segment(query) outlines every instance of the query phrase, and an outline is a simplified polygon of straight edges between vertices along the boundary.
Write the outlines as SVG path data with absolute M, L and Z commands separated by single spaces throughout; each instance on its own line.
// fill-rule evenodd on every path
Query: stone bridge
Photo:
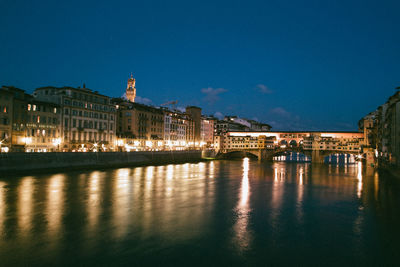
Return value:
M 313 132 L 229 132 L 224 136 L 219 139 L 219 156 L 226 157 L 234 153 L 238 153 L 251 154 L 255 156 L 260 160 L 272 160 L 273 157 L 288 152 L 298 152 L 312 158 L 312 162 L 319 163 L 323 163 L 325 157 L 334 154 L 347 154 L 360 155 L 364 139 L 364 134 L 359 132 Z

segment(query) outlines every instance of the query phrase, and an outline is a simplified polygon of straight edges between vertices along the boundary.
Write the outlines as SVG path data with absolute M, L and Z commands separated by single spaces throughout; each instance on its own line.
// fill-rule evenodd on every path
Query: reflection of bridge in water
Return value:
M 285 152 L 287 153 L 282 153 L 284 154 L 274 156 L 273 159 L 275 161 L 296 162 L 311 162 L 311 157 L 305 155 L 299 152 Z
M 364 134 L 361 132 L 311 132 L 228 132 L 223 135 L 216 136 L 214 145 L 218 153 L 222 157 L 229 157 L 232 155 L 252 155 L 261 160 L 303 161 L 305 162 L 309 161 L 321 163 L 325 162 L 330 163 L 354 163 L 356 159 L 362 152 L 362 147 L 364 143 Z

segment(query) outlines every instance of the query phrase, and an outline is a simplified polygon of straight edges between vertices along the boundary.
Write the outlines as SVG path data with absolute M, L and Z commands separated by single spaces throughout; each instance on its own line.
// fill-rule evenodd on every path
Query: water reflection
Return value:
M 362 163 L 360 162 L 358 162 L 357 175 L 357 181 L 358 179 L 357 188 L 357 194 L 358 198 L 361 198 L 363 182 L 362 179 L 363 179 L 362 176 Z
M 1 237 L 4 233 L 3 229 L 4 229 L 5 216 L 7 204 L 6 206 L 6 183 L 2 181 L 0 181 L 0 235 Z
M 243 173 L 240 190 L 239 196 L 239 200 L 236 208 L 237 220 L 234 226 L 234 230 L 236 234 L 234 242 L 238 249 L 238 250 L 242 252 L 249 249 L 249 245 L 251 238 L 251 234 L 248 228 L 249 219 L 250 215 L 250 211 L 249 198 L 250 194 L 249 177 L 248 178 L 249 170 L 249 159 L 244 157 L 243 162 Z
M 346 166 L 311 165 L 307 163 L 263 163 L 246 159 L 242 161 L 220 161 L 133 168 L 23 177 L 0 181 L 0 265 L 11 266 L 34 262 L 40 265 L 56 264 L 55 258 L 59 256 L 64 264 L 73 266 L 77 262 L 87 265 L 95 261 L 105 265 L 171 265 L 170 259 L 203 259 L 204 255 L 211 255 L 207 259 L 228 258 L 230 262 L 248 261 L 253 265 L 262 265 L 272 260 L 290 265 L 306 265 L 327 260 L 336 265 L 341 265 L 345 259 L 356 265 L 364 265 L 359 259 L 394 259 L 399 248 L 394 245 L 400 238 L 399 186 L 388 178 L 360 163 Z
M 33 211 L 32 212 L 33 206 L 34 180 L 34 177 L 26 177 L 22 179 L 20 185 L 18 189 L 18 225 L 22 235 L 28 234 L 31 229 L 32 225 L 31 226 L 32 221 Z
M 114 238 L 118 239 L 123 237 L 127 230 L 129 223 L 130 216 L 129 215 L 131 194 L 130 177 L 130 169 L 125 168 L 117 170 L 116 174 L 116 178 L 114 182 L 113 193 L 113 209 L 114 214 L 113 218 L 114 232 Z M 151 179 L 147 179 L 148 183 L 151 183 Z M 150 177 L 152 179 L 152 173 Z
M 52 239 L 57 239 L 60 229 L 61 225 L 61 221 L 64 211 L 64 193 L 65 175 L 59 174 L 50 177 L 47 188 L 47 200 L 46 202 L 47 206 L 46 211 L 48 226 L 48 233 Z
M 100 211 L 101 193 L 100 181 L 102 173 L 98 172 L 99 171 L 95 171 L 89 175 L 89 180 L 88 193 L 89 195 L 87 203 L 88 223 L 88 230 L 92 233 L 96 231 L 101 210 Z

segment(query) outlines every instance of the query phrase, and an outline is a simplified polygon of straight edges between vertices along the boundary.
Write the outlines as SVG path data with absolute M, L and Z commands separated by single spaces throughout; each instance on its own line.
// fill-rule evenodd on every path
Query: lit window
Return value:
M 32 110 L 31 109 L 31 104 L 28 104 L 28 111 Z
M 37 123 L 40 123 L 40 116 L 37 116 Z
M 32 110 L 35 111 L 36 111 L 36 105 L 33 105 L 33 106 Z
M 57 108 L 54 108 L 53 111 L 53 113 L 57 113 Z

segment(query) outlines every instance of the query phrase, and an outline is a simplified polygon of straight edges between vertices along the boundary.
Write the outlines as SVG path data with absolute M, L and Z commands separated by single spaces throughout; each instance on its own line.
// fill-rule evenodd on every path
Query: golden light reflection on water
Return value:
M 280 226 L 279 219 L 279 217 L 281 212 L 281 208 L 283 200 L 283 191 L 284 185 L 282 177 L 284 177 L 284 173 L 282 173 L 282 171 L 281 164 L 277 163 L 273 163 L 274 173 L 274 178 L 272 186 L 271 199 L 270 222 L 271 225 L 273 229 L 272 232 L 274 236 L 280 232 L 278 230 Z
M 88 193 L 89 195 L 87 204 L 88 222 L 88 226 L 91 231 L 95 230 L 98 223 L 100 212 L 101 189 L 100 188 L 100 177 L 101 173 L 97 171 L 90 173 L 89 180 L 89 184 Z
M 358 182 L 357 185 L 357 194 L 358 198 L 361 198 L 362 192 L 363 181 L 362 172 L 362 162 L 360 161 L 358 162 L 357 175 Z
M 6 200 L 6 185 L 8 185 L 4 182 L 0 181 L 0 236 L 2 236 L 4 227 L 5 216 L 6 208 L 6 203 L 5 198 Z
M 46 214 L 48 225 L 48 233 L 54 237 L 56 237 L 60 229 L 62 216 L 65 212 L 64 201 L 64 193 L 65 179 L 66 179 L 65 175 L 57 174 L 50 177 L 47 188 Z
M 21 182 L 18 188 L 18 224 L 21 234 L 28 234 L 32 226 L 33 208 L 33 204 L 34 182 L 34 177 L 24 177 Z
M 304 218 L 303 211 L 303 204 L 304 186 L 304 176 L 303 178 L 304 173 L 304 169 L 301 165 L 297 170 L 298 170 L 299 181 L 297 187 L 297 198 L 296 213 L 298 221 L 301 223 L 303 222 L 303 216 Z
M 379 177 L 378 172 L 375 172 L 374 175 L 374 192 L 375 200 L 378 200 L 379 186 Z
M 130 168 L 124 168 L 122 169 L 118 169 L 116 175 L 114 182 L 113 193 L 113 205 L 114 237 L 119 238 L 123 237 L 127 230 L 129 223 L 129 219 L 130 199 L 131 192 L 130 183 L 131 179 L 130 178 Z
M 249 249 L 250 242 L 252 237 L 248 229 L 250 210 L 249 199 L 250 193 L 249 176 L 248 178 L 249 170 L 249 159 L 244 157 L 243 162 L 243 174 L 242 178 L 240 191 L 239 196 L 239 200 L 236 209 L 237 216 L 237 220 L 233 228 L 235 232 L 235 238 L 234 242 L 240 252 L 242 252 Z
M 168 165 L 167 168 L 167 178 L 168 180 L 172 180 L 173 178 L 173 171 L 174 173 L 173 165 Z
M 303 185 L 303 171 L 304 173 L 303 167 L 300 167 L 299 174 L 299 184 L 302 185 Z
M 215 177 L 214 174 L 215 170 L 214 163 L 212 160 L 209 164 L 209 178 L 211 178 L 211 179 Z

